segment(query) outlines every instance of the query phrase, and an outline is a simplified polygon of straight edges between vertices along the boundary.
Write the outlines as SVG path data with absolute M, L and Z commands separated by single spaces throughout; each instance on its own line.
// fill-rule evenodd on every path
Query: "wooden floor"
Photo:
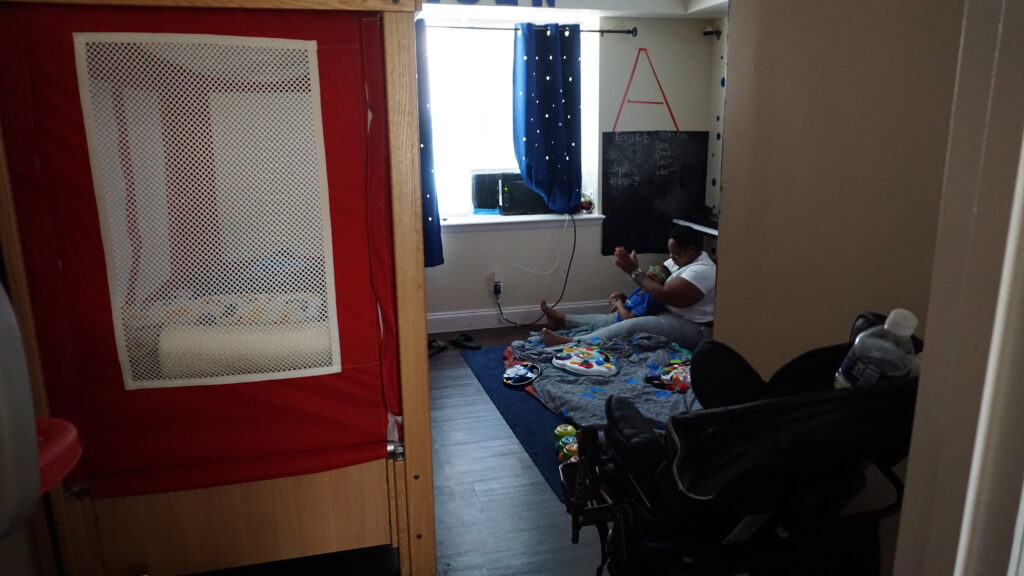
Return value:
M 595 529 L 584 529 L 578 546 L 571 543 L 570 518 L 461 357 L 459 349 L 451 347 L 430 359 L 430 394 L 432 421 L 438 576 L 560 576 L 593 575 L 601 558 Z M 390 547 L 380 547 L 208 573 L 208 576 L 324 576 L 328 575 L 379 576 L 398 574 L 397 559 Z M 477 342 L 485 346 L 504 345 L 527 334 L 524 328 L 511 328 L 471 332 Z M 447 341 L 455 334 L 435 334 L 430 337 Z
M 430 360 L 431 399 L 438 565 L 438 575 L 506 575 L 557 576 L 593 575 L 600 560 L 600 552 L 595 529 L 585 529 L 577 546 L 571 543 L 570 518 L 463 360 L 458 349 L 450 348 Z M 511 328 L 471 333 L 484 346 L 503 345 L 526 335 L 525 329 Z M 447 341 L 452 335 L 444 334 L 431 336 Z

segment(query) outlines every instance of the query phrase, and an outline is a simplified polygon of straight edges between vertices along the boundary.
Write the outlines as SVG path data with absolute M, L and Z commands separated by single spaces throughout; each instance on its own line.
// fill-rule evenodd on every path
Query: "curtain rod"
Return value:
M 443 25 L 433 25 L 427 24 L 426 28 L 440 28 L 457 29 L 482 30 L 515 31 L 515 28 L 491 27 L 467 26 Z M 623 30 L 581 30 L 579 32 L 607 34 L 627 34 L 634 37 L 637 37 L 637 27 Z

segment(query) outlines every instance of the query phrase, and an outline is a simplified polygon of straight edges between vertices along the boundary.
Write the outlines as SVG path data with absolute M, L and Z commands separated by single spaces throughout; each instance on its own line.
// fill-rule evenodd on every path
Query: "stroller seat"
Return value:
M 574 532 L 587 525 L 597 526 L 607 544 L 602 559 L 614 575 L 780 575 L 787 574 L 869 575 L 880 573 L 878 522 L 897 511 L 902 501 L 902 482 L 890 469 L 908 453 L 917 383 L 915 378 L 884 381 L 861 387 L 834 390 L 831 377 L 849 344 L 813 350 L 782 368 L 769 382 L 751 378 L 739 385 L 737 394 L 715 389 L 709 409 L 672 416 L 661 434 L 626 398 L 610 397 L 605 404 L 608 423 L 603 430 L 585 428 L 580 434 L 580 461 L 563 467 L 567 511 L 573 515 Z M 865 489 L 866 470 L 874 465 L 893 488 L 893 503 L 878 509 L 851 514 L 844 510 Z M 698 366 L 705 344 L 717 362 L 730 361 L 731 351 L 721 343 L 705 342 L 695 352 L 692 370 L 694 389 L 699 394 Z M 744 377 L 734 367 L 723 372 L 733 379 Z

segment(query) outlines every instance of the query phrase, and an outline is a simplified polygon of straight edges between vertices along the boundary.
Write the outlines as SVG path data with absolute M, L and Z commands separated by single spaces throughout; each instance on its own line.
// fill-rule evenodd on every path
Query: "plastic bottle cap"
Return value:
M 901 337 L 910 337 L 915 331 L 918 321 L 917 317 L 911 312 L 905 309 L 897 308 L 891 311 L 885 323 L 885 329 L 894 334 Z

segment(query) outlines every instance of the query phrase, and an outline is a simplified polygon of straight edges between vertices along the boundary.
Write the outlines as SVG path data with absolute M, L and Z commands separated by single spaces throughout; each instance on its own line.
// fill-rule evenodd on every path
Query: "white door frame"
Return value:
M 1006 574 L 1009 566 L 1024 463 L 1021 457 L 1019 411 L 1024 408 L 1024 388 L 1005 384 L 1020 373 L 1021 296 L 1000 293 L 1020 289 L 1020 232 L 1010 233 L 1011 210 L 1018 179 L 1024 122 L 1024 6 L 1018 0 L 966 0 L 964 22 L 931 287 L 923 365 L 894 573 L 900 576 L 952 574 Z M 1014 213 L 1015 229 L 1019 228 L 1022 215 Z M 1017 264 L 1005 269 L 1009 257 Z
M 1019 532 L 1014 543 L 1014 532 L 1020 520 L 1021 486 L 1024 479 L 1024 421 L 1019 412 L 1024 405 L 1024 353 L 1024 261 L 1024 149 L 1017 170 L 1017 177 L 1005 259 L 991 347 L 968 488 L 955 574 L 960 575 L 1011 573 L 1020 547 Z

